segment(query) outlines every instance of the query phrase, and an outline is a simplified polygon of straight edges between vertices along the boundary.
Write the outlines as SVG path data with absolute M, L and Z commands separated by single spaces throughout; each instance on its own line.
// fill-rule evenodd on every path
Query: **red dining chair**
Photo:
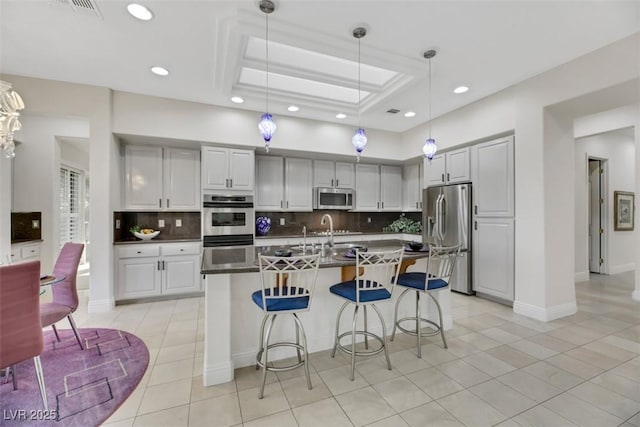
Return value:
M 48 326 L 52 327 L 58 341 L 60 340 L 55 323 L 67 317 L 76 338 L 81 349 L 84 349 L 74 321 L 72 315 L 76 311 L 79 302 L 76 285 L 76 279 L 78 267 L 82 254 L 84 248 L 84 244 L 74 243 L 69 242 L 64 245 L 57 259 L 54 269 L 53 274 L 57 276 L 64 275 L 65 279 L 61 282 L 51 286 L 53 297 L 52 302 L 40 304 L 40 315 L 43 328 Z
M 48 411 L 48 406 L 40 356 L 43 350 L 43 338 L 39 312 L 40 282 L 39 284 L 40 266 L 39 260 L 31 262 L 0 267 L 0 370 L 10 367 L 13 379 L 13 389 L 17 390 L 16 364 L 30 358 L 34 359 L 35 368 L 44 407 Z

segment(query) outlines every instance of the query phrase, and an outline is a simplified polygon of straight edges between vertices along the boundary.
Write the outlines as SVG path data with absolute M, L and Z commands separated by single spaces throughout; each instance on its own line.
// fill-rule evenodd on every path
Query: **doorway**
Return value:
M 589 239 L 589 269 L 590 273 L 605 273 L 604 268 L 604 253 L 605 223 L 604 202 L 606 199 L 604 185 L 605 160 L 588 158 L 589 205 L 589 218 L 588 225 L 589 229 L 588 233 Z

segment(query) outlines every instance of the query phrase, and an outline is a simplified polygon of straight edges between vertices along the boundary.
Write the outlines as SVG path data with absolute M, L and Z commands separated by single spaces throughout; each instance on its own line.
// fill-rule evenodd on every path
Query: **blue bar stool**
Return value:
M 297 368 L 304 365 L 308 388 L 312 390 L 308 362 L 307 342 L 303 326 L 296 313 L 309 310 L 316 283 L 320 254 L 303 256 L 286 257 L 266 256 L 259 254 L 259 261 L 262 289 L 254 292 L 251 297 L 253 301 L 264 313 L 260 331 L 258 351 L 256 358 L 256 369 L 262 368 L 262 376 L 258 398 L 263 399 L 267 371 L 285 371 Z M 296 341 L 269 343 L 271 333 L 276 317 L 280 314 L 291 314 L 295 322 Z M 274 347 L 295 347 L 297 355 L 297 363 L 283 367 L 268 366 L 268 352 Z M 302 344 L 299 342 L 302 335 Z
M 400 274 L 396 285 L 407 288 L 400 295 L 396 302 L 394 316 L 394 324 L 391 341 L 395 338 L 396 328 L 406 333 L 417 337 L 417 357 L 421 359 L 421 337 L 425 337 L 440 334 L 443 340 L 444 348 L 448 348 L 444 333 L 441 307 L 433 293 L 449 289 L 449 282 L 455 266 L 460 250 L 459 246 L 445 247 L 430 246 L 426 272 L 412 272 Z M 416 299 L 416 306 L 415 317 L 406 317 L 398 320 L 398 308 L 403 297 L 410 291 L 415 291 Z M 421 317 L 420 296 L 421 292 L 427 294 L 434 302 L 438 311 L 439 323 Z M 415 330 L 408 330 L 400 324 L 406 321 L 415 321 Z M 434 330 L 430 332 L 421 331 L 421 321 L 426 323 Z
M 376 304 L 390 300 L 398 275 L 399 267 L 402 260 L 403 248 L 395 250 L 364 252 L 360 250 L 355 250 L 356 266 L 356 276 L 354 280 L 342 282 L 329 287 L 331 293 L 346 300 L 337 313 L 334 347 L 331 357 L 335 357 L 337 348 L 351 356 L 351 372 L 350 381 L 354 380 L 356 356 L 371 356 L 384 351 L 389 371 L 392 367 L 389 356 L 385 322 Z M 382 325 L 382 337 L 378 336 L 367 330 L 367 321 L 366 310 L 367 306 L 371 306 L 378 316 Z M 339 332 L 340 319 L 346 307 L 351 304 L 354 306 L 352 329 L 341 334 Z M 364 330 L 356 330 L 359 307 L 363 307 L 364 315 Z M 356 351 L 356 335 L 363 335 L 365 340 L 365 351 Z M 369 336 L 379 342 L 380 347 L 372 350 L 369 349 L 368 340 Z M 341 338 L 351 335 L 351 341 L 348 346 L 340 343 Z

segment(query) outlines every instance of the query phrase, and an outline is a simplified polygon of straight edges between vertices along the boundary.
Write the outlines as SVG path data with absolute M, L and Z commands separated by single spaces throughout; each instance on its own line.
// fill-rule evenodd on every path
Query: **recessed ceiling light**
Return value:
M 243 103 L 244 101 L 245 100 L 241 97 L 237 96 L 233 96 L 231 99 L 232 102 L 237 103 Z
M 153 13 L 149 9 L 142 5 L 134 3 L 127 5 L 127 9 L 130 14 L 136 18 L 145 21 L 151 20 L 153 17 Z
M 413 117 L 417 114 L 416 113 L 412 111 L 409 111 L 404 114 L 405 117 Z
M 336 118 L 341 119 L 347 118 L 346 117 L 346 115 L 342 113 L 338 113 L 337 115 L 336 113 Z
M 151 71 L 155 74 L 161 76 L 167 76 L 169 73 L 170 72 L 166 69 L 162 67 L 158 66 L 155 66 L 151 68 Z
M 459 94 L 465 93 L 466 92 L 470 89 L 469 88 L 465 86 L 460 86 L 454 89 L 454 93 Z
M 292 112 L 296 112 L 299 111 L 299 107 L 298 107 L 294 105 L 291 105 L 288 107 L 288 111 Z

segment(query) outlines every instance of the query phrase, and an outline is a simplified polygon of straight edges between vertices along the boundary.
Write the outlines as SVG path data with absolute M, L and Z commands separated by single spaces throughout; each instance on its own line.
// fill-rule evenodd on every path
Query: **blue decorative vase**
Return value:
M 271 219 L 268 217 L 264 216 L 260 216 L 256 218 L 256 233 L 261 236 L 263 236 L 267 235 L 270 229 L 271 225 Z

